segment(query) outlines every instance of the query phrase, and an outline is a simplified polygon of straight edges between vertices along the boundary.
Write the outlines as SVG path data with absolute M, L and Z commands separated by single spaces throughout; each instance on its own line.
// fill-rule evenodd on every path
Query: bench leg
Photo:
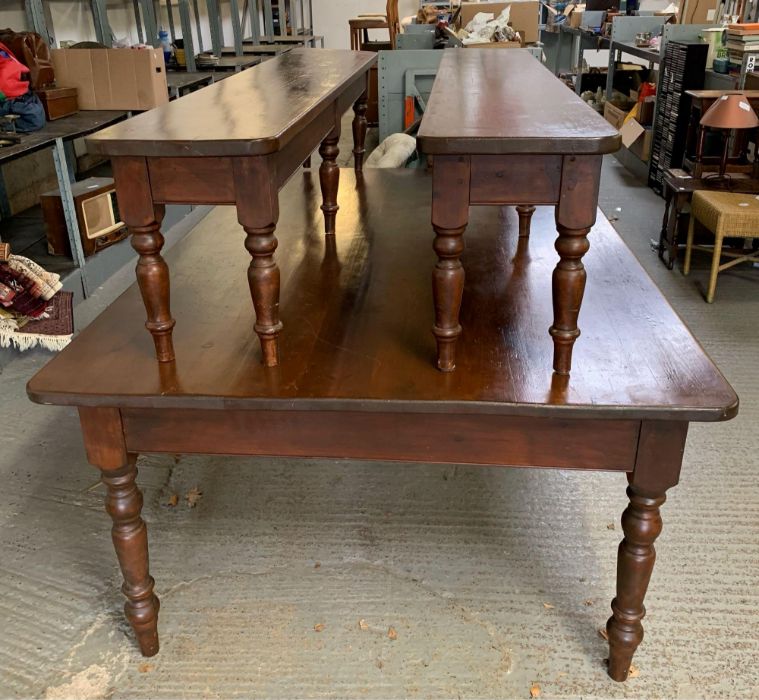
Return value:
M 146 160 L 142 158 L 121 157 L 112 159 L 113 169 L 121 216 L 131 234 L 131 245 L 139 255 L 136 267 L 136 276 L 147 314 L 146 327 L 153 337 L 158 362 L 171 362 L 175 358 L 172 338 L 175 322 L 170 313 L 170 287 L 169 268 L 160 254 L 165 241 L 160 229 L 164 214 L 164 207 L 153 203 Z
M 368 106 L 368 101 L 367 94 L 365 91 L 353 106 L 354 116 L 352 125 L 354 146 L 353 150 L 354 158 L 354 168 L 357 173 L 362 172 L 365 153 L 365 142 L 367 130 L 367 123 L 366 114 Z
M 527 205 L 519 205 L 515 207 L 519 217 L 519 237 L 524 238 L 529 237 L 531 228 L 531 220 L 536 208 L 535 206 Z
M 462 332 L 459 317 L 465 279 L 465 272 L 460 259 L 464 249 L 464 232 L 468 223 L 469 199 L 470 161 L 468 157 L 436 156 L 433 171 L 432 224 L 436 235 L 432 246 L 439 259 L 433 270 L 433 295 L 435 312 L 433 330 L 437 345 L 437 369 L 446 372 L 454 371 L 456 364 L 456 343 Z
M 578 320 L 586 282 L 586 274 L 582 259 L 589 248 L 587 237 L 596 219 L 601 160 L 599 156 L 569 156 L 564 158 L 560 196 L 555 212 L 558 235 L 555 246 L 560 258 L 553 274 L 552 284 L 554 319 L 549 331 L 554 343 L 554 353 L 553 368 L 556 373 L 566 375 L 570 373 L 574 342 L 580 335 Z
M 235 178 L 238 220 L 246 233 L 245 246 L 252 258 L 248 270 L 248 280 L 256 316 L 254 328 L 260 340 L 264 365 L 268 367 L 277 366 L 279 361 L 278 337 L 283 327 L 279 317 L 280 285 L 280 271 L 273 256 L 278 245 L 275 231 L 279 214 L 277 185 L 270 180 L 269 166 L 262 157 L 237 158 L 233 167 Z
M 339 155 L 340 124 L 338 122 L 330 133 L 320 145 L 319 151 L 322 161 L 319 172 L 323 201 L 321 208 L 324 213 L 325 225 L 325 232 L 330 235 L 335 233 L 336 214 L 339 208 L 337 201 L 340 170 L 336 161 Z

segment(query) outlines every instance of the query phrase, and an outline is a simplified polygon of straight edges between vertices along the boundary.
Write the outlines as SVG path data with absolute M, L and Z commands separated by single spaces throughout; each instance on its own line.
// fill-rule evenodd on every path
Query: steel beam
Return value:
M 35 32 L 41 35 L 51 48 L 55 47 L 55 39 L 50 30 L 47 24 L 43 6 L 41 0 L 25 0 L 25 9 L 27 17 L 28 26 Z
M 176 38 L 176 34 L 172 1 L 173 0 L 166 0 L 167 13 L 169 28 L 170 37 L 172 42 L 174 42 Z
M 157 21 L 155 13 L 155 9 L 151 0 L 139 0 L 142 13 L 142 17 L 145 33 L 145 43 L 157 48 L 160 44 L 158 37 L 158 32 Z
M 68 235 L 72 253 L 72 257 L 80 272 L 83 291 L 85 297 L 89 296 L 87 277 L 85 269 L 85 258 L 82 246 L 80 231 L 76 214 L 75 205 L 71 187 L 71 176 L 70 171 L 73 165 L 67 161 L 66 148 L 61 138 L 56 138 L 53 151 L 54 161 Z
M 221 24 L 220 9 L 218 0 L 206 0 L 213 55 L 221 56 L 221 50 L 224 45 L 223 32 Z
M 139 2 L 139 0 L 133 0 L 133 8 L 138 38 L 138 42 L 141 44 L 145 42 L 144 34 L 142 24 Z
M 274 36 L 274 27 L 272 5 L 271 0 L 263 0 L 263 8 L 264 26 L 265 34 L 268 36 Z
M 98 42 L 110 48 L 113 43 L 113 33 L 108 22 L 106 0 L 91 0 L 90 2 L 95 32 Z
M 194 45 L 193 41 L 191 21 L 188 0 L 178 0 L 178 7 L 182 32 L 183 45 L 185 53 L 186 67 L 188 72 L 195 72 L 196 70 Z
M 231 22 L 232 26 L 234 47 L 236 56 L 243 56 L 243 44 L 242 25 L 239 7 L 238 0 L 229 0 L 230 4 Z
M 198 0 L 192 0 L 195 22 L 197 32 L 198 50 L 199 52 L 203 52 L 203 43 L 202 28 L 199 9 Z

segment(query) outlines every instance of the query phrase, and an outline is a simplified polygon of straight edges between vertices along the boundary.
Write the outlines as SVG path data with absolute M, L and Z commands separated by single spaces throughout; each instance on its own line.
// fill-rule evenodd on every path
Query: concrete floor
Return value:
M 647 599 L 646 637 L 635 659 L 640 676 L 618 685 L 604 674 L 605 643 L 596 633 L 609 616 L 626 483 L 621 475 L 338 462 L 163 456 L 139 460 L 151 541 L 152 570 L 161 600 L 162 653 L 148 661 L 139 656 L 122 616 L 120 581 L 96 472 L 86 464 L 74 410 L 33 405 L 25 397 L 24 382 L 49 359 L 43 351 L 11 356 L 1 371 L 0 434 L 0 698 L 321 698 L 527 698 L 535 681 L 546 698 L 759 698 L 759 493 L 757 471 L 759 270 L 739 269 L 721 275 L 715 305 L 705 305 L 696 285 L 706 280 L 706 255 L 690 278 L 665 270 L 648 245 L 658 233 L 663 203 L 611 159 L 606 160 L 600 204 L 638 257 L 735 387 L 743 402 L 739 418 L 726 424 L 692 426 L 681 482 L 663 508 L 665 529 L 658 546 L 659 558 Z M 101 311 L 133 277 L 128 268 L 76 309 L 79 329 Z M 197 486 L 204 493 L 197 507 L 167 507 L 167 499 Z M 235 213 L 218 210 L 201 227 Z

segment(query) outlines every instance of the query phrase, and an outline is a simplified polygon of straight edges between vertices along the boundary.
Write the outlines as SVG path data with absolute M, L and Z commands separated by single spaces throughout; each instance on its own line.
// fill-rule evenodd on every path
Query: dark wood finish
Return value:
M 319 151 L 322 161 L 319 171 L 319 175 L 323 201 L 321 208 L 324 214 L 325 232 L 329 234 L 335 234 L 335 222 L 338 209 L 337 198 L 340 174 L 340 169 L 336 161 L 339 155 L 339 149 L 338 144 L 341 132 L 339 120 L 319 147 Z
M 356 172 L 362 172 L 365 153 L 365 142 L 368 124 L 366 115 L 368 107 L 368 93 L 366 90 L 354 105 L 354 119 L 352 124 L 354 147 L 353 151 L 354 159 L 354 164 Z
M 635 463 L 641 422 L 554 418 L 537 423 L 533 417 L 515 417 L 507 422 L 497 415 L 462 415 L 445 417 L 445 434 L 440 433 L 440 416 L 432 414 L 419 415 L 410 420 L 408 414 L 352 411 L 341 411 L 338 423 L 332 413 L 317 411 L 224 411 L 225 422 L 218 421 L 218 411 L 182 409 L 168 413 L 159 409 L 124 409 L 122 413 L 129 447 L 148 452 L 256 455 L 365 459 L 483 465 L 562 468 L 576 468 L 576 454 L 583 453 L 583 469 L 630 471 Z M 602 445 L 588 445 L 582 431 L 603 431 L 609 439 Z M 353 436 L 350 443 L 335 437 L 337 431 Z M 477 451 L 472 451 L 472 442 L 482 442 Z
M 427 154 L 501 155 L 506 154 L 602 154 L 616 151 L 620 144 L 620 135 L 603 117 L 590 108 L 526 50 L 493 51 L 489 49 L 445 50 L 430 99 L 418 135 L 420 148 Z
M 34 91 L 42 103 L 47 121 L 53 121 L 68 116 L 72 115 L 78 112 L 78 94 L 76 88 L 55 87 L 39 88 Z
M 531 220 L 536 208 L 531 205 L 519 205 L 515 208 L 519 217 L 519 236 L 524 238 L 529 237 L 531 228 Z
M 469 205 L 518 205 L 521 219 L 520 236 L 529 237 L 532 204 L 556 204 L 557 250 L 560 260 L 553 274 L 554 321 L 549 330 L 554 344 L 553 370 L 562 376 L 570 373 L 574 343 L 579 335 L 578 320 L 586 279 L 582 259 L 589 246 L 587 236 L 595 221 L 602 154 L 616 150 L 621 142 L 617 132 L 524 50 L 497 51 L 472 49 L 465 51 L 450 50 L 445 52 L 419 132 L 418 142 L 423 152 L 434 155 L 435 184 L 433 188 L 432 223 L 436 235 L 433 246 L 439 258 L 433 276 L 435 315 L 433 330 L 438 342 L 438 369 L 451 372 L 456 367 L 456 345 L 462 330 L 458 320 L 463 290 L 464 274 L 460 260 L 464 247 L 463 237 Z
M 140 256 L 136 271 L 148 318 L 146 326 L 154 338 L 158 362 L 171 362 L 175 357 L 172 334 L 175 323 L 171 315 L 169 270 L 160 253 L 164 241 L 159 229 L 165 203 L 236 204 L 239 221 L 246 233 L 245 246 L 252 258 L 247 275 L 256 315 L 254 328 L 261 341 L 264 365 L 271 367 L 278 363 L 278 339 L 282 326 L 279 316 L 280 275 L 274 256 L 277 244 L 278 191 L 319 145 L 323 161 L 320 172 L 326 233 L 335 233 L 339 176 L 337 162 L 341 117 L 356 102 L 354 136 L 357 171 L 362 169 L 366 125 L 362 121 L 369 67 L 377 60 L 372 53 L 298 49 L 268 61 L 264 65 L 134 118 L 135 124 L 127 123 L 102 132 L 88 141 L 91 150 L 112 157 L 121 213 L 132 234 L 132 244 Z M 224 129 L 210 129 L 209 124 L 224 124 Z
M 331 108 L 349 85 L 359 82 L 376 60 L 374 54 L 336 50 L 297 49 L 262 63 L 253 70 L 235 75 L 173 103 L 156 108 L 97 134 L 86 140 L 92 152 L 110 156 L 125 155 L 163 157 L 263 155 L 280 151 L 320 113 Z M 210 126 L 224 125 L 223 129 Z M 361 94 L 361 89 L 351 103 Z
M 623 539 L 618 548 L 617 594 L 611 603 L 612 614 L 607 623 L 610 651 L 608 673 L 615 681 L 626 681 L 634 653 L 644 637 L 642 620 L 645 615 L 644 601 L 656 558 L 654 543 L 663 530 L 660 508 L 666 500 L 665 491 L 678 483 L 687 433 L 688 423 L 657 424 L 645 421 L 641 425 L 639 447 L 634 471 L 628 475 L 629 484 L 627 491 L 629 504 L 622 517 Z
M 146 159 L 130 158 L 117 158 L 112 161 L 114 176 L 117 186 L 121 214 L 132 236 L 131 244 L 139 256 L 136 268 L 137 280 L 148 317 L 145 326 L 153 337 L 156 356 L 159 362 L 169 362 L 175 358 L 171 336 L 176 321 L 171 317 L 169 269 L 161 254 L 165 240 L 159 228 L 165 212 L 163 205 L 155 205 L 152 196 Z
M 680 169 L 670 169 L 664 175 L 664 189 L 665 207 L 659 241 L 658 252 L 659 257 L 670 270 L 673 268 L 678 256 L 679 243 L 678 238 L 685 207 L 690 203 L 693 193 L 698 190 L 725 190 L 738 193 L 759 194 L 759 180 L 744 174 L 732 173 L 729 179 L 722 179 L 710 177 L 695 177 Z
M 125 615 L 133 629 L 143 656 L 152 657 L 159 651 L 157 625 L 160 603 L 154 592 L 154 581 L 149 572 L 147 529 L 141 515 L 143 500 L 142 494 L 136 484 L 136 454 L 126 454 L 120 411 L 112 408 L 80 408 L 80 419 L 89 461 L 101 470 L 101 479 L 106 488 L 105 507 L 113 522 L 112 539 L 124 580 L 122 590 L 127 599 L 124 607 Z
M 237 212 L 265 275 L 270 275 L 274 223 L 281 241 L 282 313 L 294 319 L 279 367 L 263 367 L 250 339 L 251 308 L 239 293 L 238 279 L 248 265 L 231 235 L 235 225 L 215 214 L 220 235 L 210 247 L 206 231 L 196 231 L 168 254 L 179 272 L 174 292 L 180 340 L 175 362 L 155 363 L 148 338 L 135 326 L 142 315 L 139 291 L 133 286 L 31 380 L 27 392 L 37 402 L 78 406 L 89 461 L 103 471 L 114 528 L 114 543 L 125 580 L 126 611 L 144 655 L 155 654 L 158 605 L 148 567 L 146 528 L 140 517 L 141 497 L 135 483 L 135 454 L 147 452 L 291 456 L 612 470 L 628 474 L 630 504 L 624 516 L 617 589 L 609 625 L 611 676 L 623 681 L 642 636 L 643 601 L 654 560 L 653 542 L 661 527 L 659 512 L 666 491 L 678 482 L 689 420 L 728 420 L 738 411 L 735 394 L 605 219 L 599 222 L 585 261 L 593 281 L 584 306 L 586 331 L 593 341 L 577 348 L 583 357 L 571 379 L 546 370 L 549 351 L 539 340 L 552 313 L 550 301 L 551 240 L 540 235 L 531 240 L 517 236 L 518 216 L 514 209 L 472 208 L 455 201 L 432 201 L 436 213 L 457 214 L 460 227 L 472 222 L 464 255 L 470 274 L 461 314 L 469 333 L 462 335 L 461 372 L 441 374 L 430 364 L 434 342 L 424 329 L 432 298 L 423 270 L 430 260 L 425 229 L 431 177 L 423 171 L 369 170 L 362 175 L 345 172 L 346 234 L 323 237 L 316 214 L 321 201 L 311 172 L 291 180 L 278 215 L 274 188 L 260 159 L 237 159 L 234 181 L 239 189 L 263 188 L 270 201 L 265 211 L 251 205 Z M 435 172 L 435 189 L 445 180 L 468 177 L 468 157 L 453 155 L 451 166 Z M 445 228 L 440 235 L 450 262 L 462 237 Z M 551 211 L 541 207 L 533 216 L 541 228 L 551 223 Z M 196 270 L 228 270 L 210 282 Z M 565 225 L 580 229 L 584 220 L 570 214 Z M 452 263 L 443 274 L 460 274 Z M 145 201 L 145 219 L 153 214 Z

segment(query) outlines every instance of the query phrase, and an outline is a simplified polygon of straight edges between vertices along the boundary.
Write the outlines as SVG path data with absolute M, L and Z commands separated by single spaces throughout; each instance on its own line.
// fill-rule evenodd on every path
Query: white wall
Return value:
M 315 34 L 325 36 L 325 48 L 346 48 L 350 47 L 348 20 L 364 12 L 385 13 L 386 0 L 313 0 L 314 24 Z M 48 9 L 50 26 L 57 41 L 92 41 L 96 40 L 89 0 L 48 0 L 44 3 Z M 126 39 L 135 44 L 138 40 L 131 0 L 108 0 L 108 20 L 117 39 Z M 0 0 L 0 27 L 10 26 L 15 29 L 27 29 L 23 0 Z M 229 16 L 229 3 L 222 1 L 223 31 L 226 45 L 232 45 L 232 31 Z M 419 0 L 399 0 L 399 13 L 401 17 L 415 14 L 419 7 Z M 203 28 L 203 45 L 206 50 L 210 49 L 211 44 L 204 2 L 201 2 L 201 24 Z M 164 0 L 162 4 L 162 15 L 158 23 L 169 29 Z M 181 36 L 178 10 L 174 5 L 174 16 L 177 35 Z M 387 35 L 386 31 L 372 32 L 372 37 L 380 38 Z M 194 15 L 191 22 L 194 31 Z

